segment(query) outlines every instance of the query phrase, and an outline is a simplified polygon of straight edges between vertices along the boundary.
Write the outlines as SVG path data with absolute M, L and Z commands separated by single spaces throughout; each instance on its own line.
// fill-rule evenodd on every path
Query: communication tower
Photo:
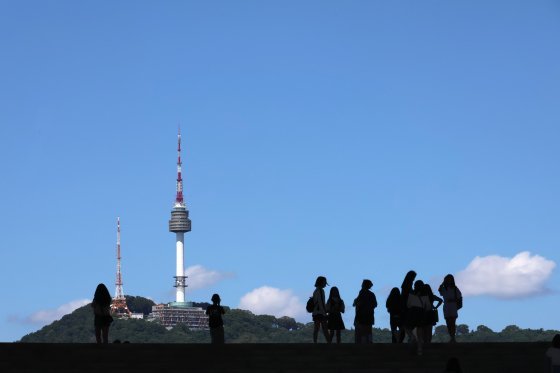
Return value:
M 111 312 L 119 317 L 130 317 L 131 313 L 127 306 L 126 301 L 123 290 L 123 286 L 121 271 L 121 258 L 120 235 L 120 219 L 118 216 L 117 221 L 117 240 L 116 249 L 117 259 L 116 286 L 115 295 L 112 301 L 111 306 Z

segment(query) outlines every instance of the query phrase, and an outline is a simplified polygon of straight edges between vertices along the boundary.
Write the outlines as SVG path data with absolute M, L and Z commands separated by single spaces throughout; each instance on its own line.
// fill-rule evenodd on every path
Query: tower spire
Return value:
M 177 173 L 176 192 L 176 196 L 175 205 L 184 206 L 183 193 L 182 169 L 181 154 L 181 137 L 180 126 L 178 129 L 178 145 L 177 168 Z
M 124 295 L 121 271 L 121 258 L 120 235 L 120 217 L 117 217 L 117 239 L 116 248 L 117 262 L 116 281 L 115 286 L 116 284 L 115 296 L 112 301 L 111 306 L 111 311 L 119 316 L 131 315 L 126 303 L 126 299 Z

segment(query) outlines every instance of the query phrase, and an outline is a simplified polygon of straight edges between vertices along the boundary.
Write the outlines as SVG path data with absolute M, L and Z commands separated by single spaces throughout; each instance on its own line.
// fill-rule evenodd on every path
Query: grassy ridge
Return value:
M 278 318 L 268 315 L 255 315 L 248 311 L 236 309 L 228 309 L 224 317 L 226 341 L 230 343 L 310 343 L 313 327 L 312 323 L 302 324 L 289 317 Z M 117 339 L 134 343 L 210 343 L 208 331 L 191 331 L 184 325 L 178 325 L 170 330 L 157 323 L 131 319 L 132 320 L 115 320 L 110 329 L 110 340 Z M 94 343 L 93 315 L 90 305 L 86 305 L 37 331 L 23 337 L 20 342 L 75 343 Z M 517 342 L 550 341 L 558 331 L 538 329 L 524 329 L 511 325 L 496 333 L 482 324 L 471 331 L 467 325 L 462 324 L 458 326 L 458 342 Z M 127 303 L 132 312 L 148 313 L 154 303 L 150 300 L 142 297 L 127 297 Z M 374 342 L 391 342 L 390 330 L 374 328 Z M 435 328 L 434 342 L 447 342 L 446 327 L 441 325 Z M 353 330 L 347 330 L 342 333 L 343 343 L 353 343 Z

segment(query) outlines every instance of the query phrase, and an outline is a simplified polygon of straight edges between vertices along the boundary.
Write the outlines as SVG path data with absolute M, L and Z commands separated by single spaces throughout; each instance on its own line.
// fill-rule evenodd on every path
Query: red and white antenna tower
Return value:
M 126 303 L 126 299 L 124 296 L 122 279 L 121 270 L 121 259 L 120 236 L 120 219 L 118 216 L 117 221 L 117 243 L 116 247 L 117 255 L 117 261 L 116 284 L 115 296 L 112 301 L 111 306 L 111 311 L 118 316 L 129 316 L 131 313 L 128 308 Z

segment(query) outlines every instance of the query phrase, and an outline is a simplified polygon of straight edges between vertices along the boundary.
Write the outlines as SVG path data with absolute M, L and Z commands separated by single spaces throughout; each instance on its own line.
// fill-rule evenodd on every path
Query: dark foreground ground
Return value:
M 314 344 L 229 344 L 217 347 L 206 344 L 112 344 L 106 345 L 84 344 L 45 344 L 1 343 L 0 348 L 0 372 L 93 372 L 115 373 L 172 372 L 233 372 L 286 373 L 290 372 L 339 373 L 442 373 L 448 358 L 454 356 L 460 359 L 464 373 L 543 373 L 544 352 L 549 343 L 486 343 L 434 344 L 426 348 L 422 356 L 417 356 L 411 346 L 384 344 L 362 345 L 344 344 L 338 345 Z

